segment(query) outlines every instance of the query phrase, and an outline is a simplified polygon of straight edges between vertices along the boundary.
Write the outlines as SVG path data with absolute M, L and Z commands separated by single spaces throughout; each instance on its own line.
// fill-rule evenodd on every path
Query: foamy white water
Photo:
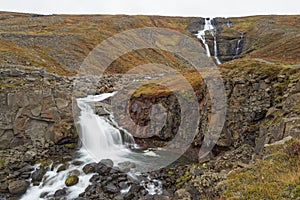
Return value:
M 218 52 L 216 36 L 215 32 L 215 28 L 212 24 L 211 21 L 213 20 L 210 18 L 205 18 L 205 22 L 203 30 L 199 30 L 197 34 L 196 33 L 197 38 L 199 38 L 202 42 L 204 45 L 206 52 L 207 56 L 210 57 L 211 57 L 211 54 L 208 43 L 207 42 L 205 36 L 207 31 L 209 31 L 209 32 L 214 39 L 213 45 L 214 53 L 214 57 L 217 64 L 221 64 L 221 62 L 218 57 Z
M 241 48 L 241 43 L 244 38 L 244 33 L 241 33 L 240 39 L 237 41 L 236 51 L 235 52 L 235 56 L 232 58 L 235 58 L 240 54 L 241 50 L 242 46 Z
M 61 165 L 56 166 L 52 171 L 47 171 L 42 180 L 39 186 L 35 186 L 31 185 L 27 192 L 22 196 L 21 200 L 29 200 L 48 199 L 52 197 L 57 190 L 65 188 L 67 195 L 67 199 L 73 199 L 79 196 L 90 184 L 89 179 L 95 174 L 90 174 L 86 175 L 82 170 L 85 165 L 92 162 L 97 162 L 103 159 L 111 159 L 115 165 L 127 161 L 133 162 L 140 166 L 144 165 L 148 165 L 147 158 L 156 157 L 160 157 L 155 152 L 149 151 L 142 151 L 139 153 L 135 153 L 126 147 L 125 143 L 130 143 L 135 146 L 133 138 L 127 131 L 122 131 L 127 135 L 123 138 L 127 141 L 123 141 L 122 136 L 117 125 L 113 120 L 113 117 L 111 113 L 110 119 L 96 115 L 92 107 L 91 103 L 95 102 L 102 101 L 116 94 L 115 92 L 111 93 L 106 93 L 99 95 L 93 95 L 77 99 L 77 104 L 80 109 L 80 113 L 78 123 L 80 130 L 82 145 L 81 149 L 77 153 L 80 155 L 75 159 L 82 162 L 82 164 L 78 166 L 73 165 L 71 161 L 67 163 L 68 167 L 65 171 L 56 172 Z M 80 181 L 75 185 L 70 187 L 66 187 L 65 182 L 66 179 L 72 170 L 78 170 L 80 173 L 78 177 Z M 149 193 L 154 194 L 154 189 L 157 193 L 161 193 L 161 184 L 145 185 L 145 188 Z M 126 190 L 122 191 L 123 194 L 129 191 L 130 187 Z M 157 179 L 152 181 L 160 183 Z M 130 172 L 134 176 L 136 175 L 132 172 Z M 37 169 L 38 165 L 34 167 Z

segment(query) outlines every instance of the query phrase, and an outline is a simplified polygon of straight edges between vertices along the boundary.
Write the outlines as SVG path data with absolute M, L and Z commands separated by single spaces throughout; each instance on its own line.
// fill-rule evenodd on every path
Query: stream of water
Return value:
M 214 39 L 213 43 L 214 55 L 213 55 L 217 64 L 221 64 L 221 62 L 218 57 L 218 49 L 217 45 L 216 32 L 215 28 L 212 24 L 212 19 L 210 18 L 205 18 L 205 22 L 204 27 L 201 31 L 200 29 L 196 35 L 202 42 L 204 45 L 206 52 L 207 56 L 210 57 L 211 57 L 211 54 L 210 49 L 205 37 L 207 31 L 209 31 L 209 32 Z
M 168 152 L 162 149 L 148 150 L 139 149 L 135 143 L 131 134 L 125 131 L 122 131 L 127 137 L 122 137 L 120 129 L 114 121 L 111 112 L 109 117 L 102 117 L 95 114 L 92 104 L 95 102 L 99 102 L 113 96 L 115 92 L 113 93 L 106 93 L 99 95 L 95 95 L 77 99 L 77 104 L 80 110 L 78 122 L 80 130 L 82 146 L 78 152 L 77 150 L 75 160 L 83 163 L 79 165 L 74 165 L 72 161 L 65 163 L 68 167 L 65 171 L 56 172 L 63 163 L 54 167 L 53 170 L 48 170 L 44 176 L 40 184 L 36 186 L 31 185 L 27 192 L 22 196 L 21 200 L 44 199 L 48 199 L 52 197 L 57 190 L 65 188 L 67 192 L 67 199 L 74 199 L 87 188 L 90 183 L 89 180 L 94 174 L 85 174 L 82 169 L 87 163 L 98 162 L 103 159 L 111 159 L 117 167 L 119 163 L 129 161 L 136 164 L 136 168 L 134 172 L 130 171 L 130 176 L 134 176 L 142 171 L 151 171 L 151 168 L 164 167 L 166 163 L 171 162 L 174 157 L 179 156 L 172 152 Z M 146 184 L 141 180 L 141 185 L 151 194 L 159 194 L 162 190 L 162 186 L 160 180 L 152 180 L 152 184 Z M 79 171 L 79 182 L 75 185 L 70 187 L 66 187 L 65 182 L 66 178 L 75 170 Z M 131 149 L 127 148 L 130 143 Z M 40 166 L 36 165 L 36 169 Z M 52 163 L 49 168 L 53 165 Z

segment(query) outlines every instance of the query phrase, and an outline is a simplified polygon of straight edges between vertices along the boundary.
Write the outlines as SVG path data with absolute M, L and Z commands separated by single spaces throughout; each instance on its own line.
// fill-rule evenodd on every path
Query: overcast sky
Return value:
M 25 12 L 43 14 L 129 14 L 133 15 L 137 14 L 150 15 L 184 16 L 198 16 L 209 17 L 220 16 L 224 17 L 237 16 L 242 16 L 266 14 L 300 14 L 300 0 L 1 0 L 0 7 L 0 11 L 10 11 Z

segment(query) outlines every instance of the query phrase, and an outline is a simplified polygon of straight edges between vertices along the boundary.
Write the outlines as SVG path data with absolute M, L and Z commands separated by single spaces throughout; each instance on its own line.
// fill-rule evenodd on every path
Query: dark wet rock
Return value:
M 96 168 L 96 172 L 100 174 L 101 175 L 108 175 L 113 166 L 113 161 L 109 159 L 105 159 L 101 160 L 97 165 Z
M 68 176 L 66 180 L 65 181 L 66 186 L 68 186 L 69 187 L 77 184 L 79 180 L 78 176 Z
M 101 177 L 97 174 L 96 174 L 92 176 L 89 181 L 93 183 L 99 182 L 100 178 Z
M 109 184 L 105 186 L 104 185 L 104 190 L 105 192 L 114 194 L 119 192 L 121 190 L 118 188 L 119 187 L 111 183 Z
M 110 174 L 117 174 L 122 172 L 120 168 L 116 166 L 113 166 L 110 172 Z
M 76 160 L 72 162 L 73 165 L 78 166 L 82 165 L 84 163 L 82 161 Z
M 4 193 L 8 192 L 8 186 L 5 182 L 1 182 L 3 183 L 0 183 L 0 193 Z
M 135 195 L 134 193 L 130 192 L 128 192 L 128 193 L 124 195 L 124 200 L 129 200 L 134 199 Z
M 43 178 L 44 174 L 45 176 L 46 170 L 44 168 L 40 168 L 38 169 L 34 172 L 33 172 L 31 176 L 32 180 L 32 182 L 40 182 Z
M 60 189 L 55 192 L 54 197 L 58 198 L 59 196 L 60 198 L 65 196 L 67 194 L 65 188 L 64 189 Z
M 62 159 L 63 162 L 68 162 L 73 160 L 74 159 L 70 156 L 64 156 Z
M 67 169 L 67 165 L 65 164 L 61 165 L 57 170 L 57 174 L 58 173 L 62 171 L 65 171 Z
M 125 161 L 127 162 L 118 163 L 118 165 L 121 171 L 125 172 L 129 172 L 131 168 L 135 168 L 136 167 L 135 163 L 129 162 L 131 161 Z
M 83 171 L 85 174 L 94 173 L 96 172 L 97 163 L 90 163 L 88 164 L 83 167 Z
M 50 193 L 48 192 L 43 192 L 42 194 L 41 192 L 40 198 L 44 198 Z
M 18 180 L 16 181 L 10 182 L 8 186 L 8 189 L 10 193 L 16 195 L 20 195 L 25 193 L 28 187 L 28 183 L 26 181 L 22 180 Z
M 122 182 L 118 182 L 120 183 L 118 184 L 121 190 L 122 189 L 123 191 L 123 189 L 127 189 L 129 186 L 129 184 L 127 182 L 123 181 Z

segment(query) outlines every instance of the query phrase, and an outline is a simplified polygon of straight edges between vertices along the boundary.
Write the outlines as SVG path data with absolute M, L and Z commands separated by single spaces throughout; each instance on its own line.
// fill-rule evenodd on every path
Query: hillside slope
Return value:
M 31 65 L 45 68 L 54 73 L 70 75 L 75 74 L 84 59 L 92 49 L 102 41 L 109 37 L 126 30 L 143 27 L 153 27 L 168 28 L 176 30 L 193 37 L 198 40 L 193 34 L 203 28 L 204 23 L 203 18 L 166 17 L 154 16 L 94 15 L 49 15 L 45 16 L 41 15 L 0 12 L 0 61 L 1 65 L 11 64 L 26 65 Z M 252 17 L 232 18 L 227 19 L 221 18 L 217 18 L 212 21 L 217 28 L 217 38 L 220 60 L 227 61 L 239 57 L 261 58 L 268 61 L 294 65 L 300 63 L 299 52 L 299 46 L 300 16 L 256 16 Z M 169 54 L 153 51 L 140 52 L 136 52 L 123 58 L 117 65 L 119 69 L 126 66 L 140 64 L 143 62 L 152 62 L 164 59 L 164 63 L 172 65 L 179 65 L 174 56 Z M 241 36 L 243 32 L 243 39 L 240 43 L 240 52 L 236 55 L 237 44 Z M 211 38 L 208 37 L 209 42 L 212 43 Z

